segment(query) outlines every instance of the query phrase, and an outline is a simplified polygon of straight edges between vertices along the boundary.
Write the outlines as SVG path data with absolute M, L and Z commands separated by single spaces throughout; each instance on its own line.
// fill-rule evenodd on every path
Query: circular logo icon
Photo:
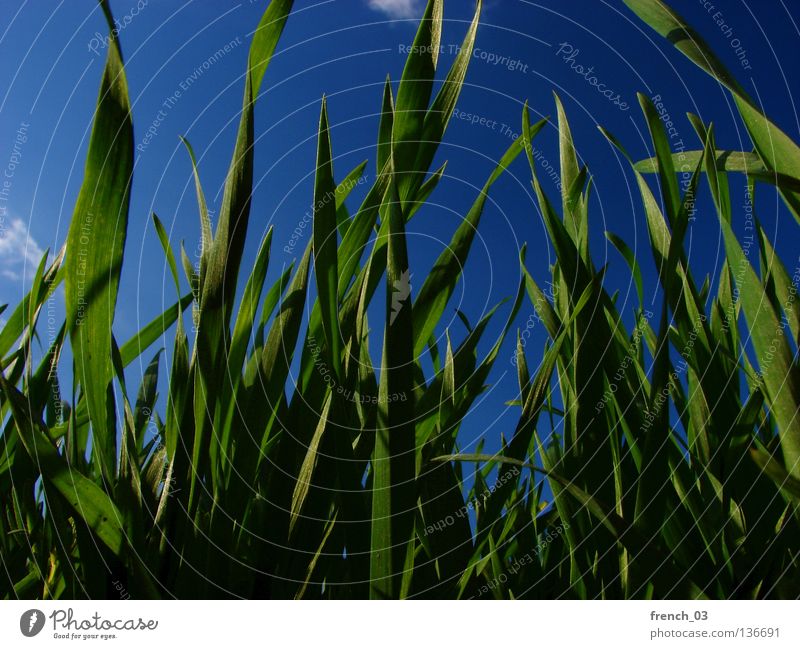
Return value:
M 43 612 L 37 609 L 31 609 L 22 614 L 20 621 L 20 629 L 23 635 L 27 637 L 33 637 L 40 633 L 44 626 L 45 622 L 45 616 Z

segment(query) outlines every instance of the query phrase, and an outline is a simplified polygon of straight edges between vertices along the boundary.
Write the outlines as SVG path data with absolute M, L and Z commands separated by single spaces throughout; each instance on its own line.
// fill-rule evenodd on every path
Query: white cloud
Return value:
M 0 231 L 0 273 L 5 278 L 12 281 L 19 281 L 23 279 L 30 279 L 34 274 L 44 252 L 29 232 L 26 223 L 20 219 L 15 218 L 3 222 Z
M 369 8 L 386 13 L 389 17 L 398 19 L 403 18 L 410 18 L 418 16 L 418 0 L 368 0 Z

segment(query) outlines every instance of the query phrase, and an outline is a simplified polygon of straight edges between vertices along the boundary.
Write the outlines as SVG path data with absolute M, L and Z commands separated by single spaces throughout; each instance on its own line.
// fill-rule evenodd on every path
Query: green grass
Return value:
M 81 189 L 64 250 L 38 268 L 30 293 L 12 312 L 0 335 L 0 494 L 0 591 L 5 598 L 113 598 L 116 580 L 134 597 L 483 598 L 758 598 L 800 596 L 800 447 L 797 286 L 755 220 L 756 244 L 746 247 L 734 236 L 730 183 L 773 184 L 800 221 L 800 150 L 759 109 L 694 32 L 660 0 L 624 0 L 635 13 L 731 91 L 754 146 L 753 152 L 718 152 L 712 126 L 691 115 L 699 147 L 676 160 L 652 102 L 639 98 L 656 157 L 631 164 L 643 201 L 652 256 L 659 271 L 659 319 L 644 305 L 640 260 L 614 233 L 605 233 L 632 272 L 638 295 L 634 327 L 628 328 L 589 250 L 589 171 L 579 164 L 565 112 L 556 98 L 562 194 L 554 206 L 536 179 L 532 142 L 545 123 L 530 124 L 525 105 L 521 137 L 506 151 L 419 290 L 409 291 L 406 225 L 435 189 L 444 169 L 430 169 L 464 80 L 478 25 L 480 1 L 458 57 L 446 73 L 437 66 L 443 2 L 430 0 L 396 93 L 387 79 L 376 151 L 377 177 L 359 206 L 344 206 L 364 164 L 345 174 L 334 170 L 325 99 L 320 114 L 312 237 L 300 261 L 267 287 L 272 232 L 265 236 L 252 269 L 241 267 L 253 179 L 253 106 L 293 2 L 272 0 L 252 40 L 239 127 L 216 231 L 212 231 L 199 175 L 195 174 L 203 248 L 198 270 L 176 252 L 157 216 L 152 216 L 175 286 L 175 304 L 123 345 L 114 338 L 112 324 L 124 254 L 132 159 L 132 125 L 122 55 L 112 34 Z M 527 157 L 541 213 L 555 254 L 549 295 L 536 284 L 520 250 L 521 284 L 458 341 L 449 330 L 440 348 L 433 337 L 460 279 L 491 185 L 519 157 Z M 456 440 L 466 414 L 482 392 L 524 300 L 529 299 L 551 338 L 540 356 L 517 345 L 519 422 L 498 454 L 461 454 Z M 683 245 L 689 219 L 703 184 L 710 190 L 728 258 L 718 278 L 697 283 Z M 45 356 L 33 367 L 37 320 L 46 299 L 64 283 L 68 317 Z M 168 377 L 159 377 L 157 352 L 133 395 L 123 371 L 167 332 L 175 332 Z M 369 324 L 367 308 L 385 284 L 385 318 Z M 491 320 L 506 321 L 485 355 L 478 352 Z M 680 193 L 675 165 L 689 161 L 693 174 L 687 191 Z M 312 272 L 317 287 L 309 320 L 303 318 Z M 72 395 L 61 395 L 57 375 L 71 371 Z M 76 358 L 71 368 L 59 360 L 66 343 Z M 370 340 L 382 339 L 382 358 L 372 359 Z M 160 381 L 167 406 L 155 414 Z M 624 140 L 605 133 L 625 157 Z M 195 331 L 191 341 L 184 321 L 191 314 Z M 430 355 L 433 372 L 423 371 L 423 355 Z M 287 380 L 297 360 L 297 381 Z

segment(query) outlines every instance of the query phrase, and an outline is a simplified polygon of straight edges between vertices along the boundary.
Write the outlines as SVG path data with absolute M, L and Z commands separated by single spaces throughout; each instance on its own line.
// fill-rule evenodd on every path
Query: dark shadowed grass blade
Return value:
M 386 319 L 378 403 L 378 422 L 372 466 L 373 477 L 370 576 L 370 597 L 375 598 L 398 598 L 402 585 L 402 569 L 405 564 L 407 546 L 413 530 L 416 504 L 415 474 L 414 386 L 414 358 L 412 306 L 410 293 L 408 257 L 406 247 L 405 220 L 394 179 L 390 186 L 388 209 L 389 229 L 387 247 Z
M 750 449 L 750 454 L 753 460 L 761 469 L 776 485 L 796 506 L 800 506 L 800 481 L 788 474 L 786 470 L 781 463 L 764 450 L 756 448 Z
M 483 462 L 508 464 L 529 469 L 545 475 L 560 486 L 583 508 L 614 536 L 616 540 L 627 548 L 633 558 L 638 560 L 644 573 L 650 576 L 662 588 L 673 596 L 698 596 L 701 592 L 697 585 L 693 584 L 686 574 L 669 573 L 670 562 L 664 558 L 664 551 L 654 539 L 649 539 L 635 526 L 594 497 L 557 472 L 544 469 L 533 464 L 500 455 L 472 454 L 463 453 L 436 457 L 433 461 L 452 462 Z
M 333 514 L 328 522 L 323 536 L 319 546 L 310 563 L 306 572 L 305 580 L 300 589 L 295 596 L 295 599 L 302 599 L 311 581 L 315 569 L 320 558 L 333 531 L 336 526 L 338 516 L 338 512 Z
M 46 479 L 67 501 L 74 510 L 87 524 L 102 542 L 118 555 L 122 552 L 124 541 L 124 532 L 122 528 L 122 517 L 108 496 L 95 484 L 69 465 L 56 449 L 43 431 L 43 426 L 36 419 L 29 409 L 26 397 L 9 384 L 0 375 L 0 387 L 8 400 L 22 441 L 29 455 L 39 468 Z

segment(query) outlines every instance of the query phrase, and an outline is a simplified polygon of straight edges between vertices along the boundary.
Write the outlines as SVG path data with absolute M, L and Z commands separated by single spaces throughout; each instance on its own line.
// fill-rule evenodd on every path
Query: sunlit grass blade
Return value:
M 337 381 L 342 382 L 341 363 L 341 334 L 339 330 L 338 303 L 338 264 L 337 253 L 338 245 L 335 200 L 336 187 L 333 178 L 332 155 L 326 101 L 323 97 L 319 124 L 317 158 L 314 192 L 313 243 L 314 257 L 314 266 L 321 312 L 322 324 L 328 351 L 328 358 Z
M 76 366 L 76 380 L 80 383 L 87 400 L 93 433 L 93 448 L 105 478 L 110 479 L 116 465 L 116 434 L 112 412 L 113 406 L 108 399 L 108 387 L 114 375 L 111 359 L 112 328 L 127 231 L 130 190 L 133 172 L 133 129 L 126 77 L 118 40 L 108 3 L 104 1 L 102 5 L 111 33 L 89 146 L 83 180 L 68 233 L 65 283 L 68 327 Z
M 404 68 L 396 98 L 392 131 L 393 166 L 399 182 L 398 193 L 404 202 L 410 195 L 410 190 L 414 183 L 420 184 L 423 180 L 414 176 L 427 171 L 416 167 L 417 153 L 422 136 L 438 60 L 441 37 L 443 5 L 442 0 L 428 0 L 424 13 Z
M 522 141 L 518 138 L 512 144 L 499 161 L 464 220 L 455 233 L 450 243 L 440 255 L 426 279 L 414 303 L 414 355 L 421 354 L 434 330 L 461 276 L 462 270 L 481 219 L 490 188 L 497 179 L 522 151 Z
M 759 156 L 770 170 L 796 179 L 800 178 L 800 147 L 787 135 L 763 114 L 759 106 L 748 94 L 714 53 L 704 39 L 676 12 L 664 0 L 624 0 L 627 5 L 645 22 L 709 75 L 718 80 L 730 90 Z M 795 191 L 782 191 L 783 196 L 796 218 L 800 221 L 800 195 Z

